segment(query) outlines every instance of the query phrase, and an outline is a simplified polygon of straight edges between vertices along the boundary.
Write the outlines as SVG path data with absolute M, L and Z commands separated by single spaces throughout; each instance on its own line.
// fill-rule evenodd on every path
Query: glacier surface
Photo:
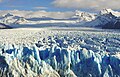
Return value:
M 34 28 L 24 29 L 26 28 L 7 30 L 0 30 L 0 76 L 3 77 L 120 77 L 120 33 L 119 31 L 98 29 L 80 28 L 76 27 L 78 28 L 40 28 L 38 29 Z

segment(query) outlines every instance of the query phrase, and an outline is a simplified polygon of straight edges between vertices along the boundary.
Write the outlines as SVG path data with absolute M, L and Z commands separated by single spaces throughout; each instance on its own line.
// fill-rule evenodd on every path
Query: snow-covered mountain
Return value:
M 110 9 L 104 9 L 100 11 L 95 19 L 91 21 L 84 24 L 85 26 L 92 27 L 101 27 L 99 28 L 104 27 L 105 24 L 112 22 L 116 22 L 120 15 L 120 12 L 117 12 Z
M 100 11 L 99 14 L 100 15 L 102 15 L 112 13 L 112 15 L 117 16 L 115 17 L 120 17 L 120 12 L 116 11 L 114 11 L 111 9 L 104 9 Z
M 120 29 L 120 18 L 116 18 L 116 20 L 115 21 L 111 21 L 102 26 L 103 29 Z
M 95 14 L 93 13 L 84 12 L 76 10 L 75 13 L 74 17 L 73 15 L 72 18 L 76 18 L 79 22 L 85 21 L 85 22 L 94 20 L 95 18 Z
M 52 25 L 54 24 L 55 26 L 60 25 L 65 26 L 63 25 L 72 26 L 76 26 L 91 27 L 97 27 L 102 28 L 106 25 L 111 22 L 111 25 L 115 25 L 113 23 L 117 22 L 120 16 L 120 12 L 114 11 L 110 9 L 104 9 L 102 10 L 97 14 L 95 13 L 90 13 L 76 10 L 76 11 L 71 13 L 69 16 L 65 16 L 70 13 L 67 12 L 67 13 L 56 12 L 58 13 L 52 13 L 51 14 L 55 14 L 56 15 L 53 15 L 57 17 L 52 17 L 48 15 L 49 14 L 51 13 L 45 14 L 47 13 L 45 12 L 39 12 L 41 11 L 36 12 L 32 12 L 28 13 L 28 12 L 24 15 L 22 14 L 21 13 L 23 12 L 20 12 L 21 16 L 20 14 L 19 16 L 18 14 L 19 12 L 17 10 L 16 12 L 18 12 L 17 15 L 15 12 L 8 13 L 6 11 L 6 14 L 1 15 L 0 19 L 0 23 L 2 23 L 10 25 L 37 25 L 41 24 L 46 26 L 46 25 L 50 24 L 48 25 Z M 62 17 L 60 18 L 57 16 L 61 15 Z M 38 15 L 35 15 L 36 14 Z
M 21 18 L 19 16 L 15 16 L 12 14 L 9 13 L 5 14 L 5 15 L 1 17 L 0 22 L 6 24 L 12 24 L 14 23 L 19 19 Z
M 7 14 L 8 13 L 12 14 L 12 15 L 26 18 L 37 18 L 48 17 L 56 19 L 66 19 L 72 16 L 73 16 L 74 12 L 69 12 L 71 11 L 65 12 L 49 12 L 41 10 L 35 11 L 26 11 L 22 10 L 24 11 L 16 10 L 3 10 L 5 11 L 1 10 L 0 11 L 0 16 L 3 16 Z
M 24 16 L 22 18 L 22 14 L 21 16 L 19 15 L 17 15 L 13 13 L 9 13 L 2 15 L 1 16 L 0 21 L 1 23 L 10 24 L 15 24 L 13 25 L 17 24 L 16 25 L 18 24 L 25 25 L 29 24 L 27 25 L 32 24 L 30 25 L 44 24 L 49 24 L 47 23 L 52 24 L 56 23 L 54 24 L 58 23 L 59 25 L 59 23 L 64 24 L 73 24 L 82 23 L 82 24 L 86 22 L 91 21 L 94 19 L 95 19 L 95 15 L 91 13 L 83 12 L 79 11 L 75 11 L 72 16 L 69 16 L 68 18 L 54 18 L 53 16 L 53 18 L 49 16 L 44 16 L 44 14 L 41 15 L 41 13 L 40 14 L 41 16 L 40 17 L 38 13 L 37 12 L 38 16 L 39 17 L 34 17 L 34 15 L 32 19 L 32 16 L 28 17 Z M 59 14 L 60 14 L 62 13 L 60 13 L 56 13 L 56 17 L 57 17 L 57 14 L 59 17 Z M 27 16 L 28 16 L 32 14 L 28 14 Z M 66 14 L 61 14 L 64 16 Z
M 13 28 L 8 25 L 1 23 L 0 24 L 0 29 L 10 29 Z
M 24 24 L 28 22 L 30 22 L 23 17 L 21 17 L 17 19 L 14 23 L 15 24 Z

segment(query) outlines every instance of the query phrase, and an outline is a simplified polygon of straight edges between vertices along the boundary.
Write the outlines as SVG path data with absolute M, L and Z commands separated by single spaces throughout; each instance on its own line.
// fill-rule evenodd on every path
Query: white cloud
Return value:
M 120 0 L 54 0 L 52 4 L 56 6 L 56 7 L 69 8 L 85 8 L 98 9 L 108 8 L 115 9 L 120 9 Z
M 37 6 L 39 7 L 34 7 L 34 9 L 47 9 L 47 7 Z

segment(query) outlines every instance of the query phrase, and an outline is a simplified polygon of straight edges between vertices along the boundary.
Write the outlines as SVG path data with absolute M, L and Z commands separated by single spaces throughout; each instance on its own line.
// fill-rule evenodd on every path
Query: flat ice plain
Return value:
M 24 28 L 8 29 L 0 30 L 0 77 L 120 77 L 120 30 L 115 30 L 87 28 L 73 27 L 69 28 L 65 27 L 58 28 L 58 27 L 48 27 L 44 28 Z

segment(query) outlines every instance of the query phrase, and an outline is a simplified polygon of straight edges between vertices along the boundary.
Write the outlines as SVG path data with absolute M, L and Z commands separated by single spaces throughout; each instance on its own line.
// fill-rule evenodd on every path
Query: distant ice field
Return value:
M 45 38 L 43 37 L 58 35 L 56 36 L 63 35 L 77 37 L 79 36 L 84 37 L 89 35 L 89 36 L 91 39 L 94 35 L 94 37 L 98 37 L 98 38 L 100 37 L 105 38 L 112 37 L 110 38 L 114 37 L 113 38 L 115 37 L 119 39 L 120 35 L 119 37 L 120 33 L 120 30 L 108 29 L 98 29 L 94 28 L 78 27 L 47 27 L 43 28 L 24 28 L 8 29 L 4 29 L 2 30 L 1 28 L 0 33 L 0 42 L 4 43 L 7 42 L 15 43 L 16 42 L 27 41 L 29 44 L 29 41 L 33 42 L 38 41 L 40 40 L 37 38 Z M 22 41 L 17 41 L 20 40 Z M 83 36 L 84 35 L 86 36 Z M 34 38 L 34 41 L 33 40 Z

